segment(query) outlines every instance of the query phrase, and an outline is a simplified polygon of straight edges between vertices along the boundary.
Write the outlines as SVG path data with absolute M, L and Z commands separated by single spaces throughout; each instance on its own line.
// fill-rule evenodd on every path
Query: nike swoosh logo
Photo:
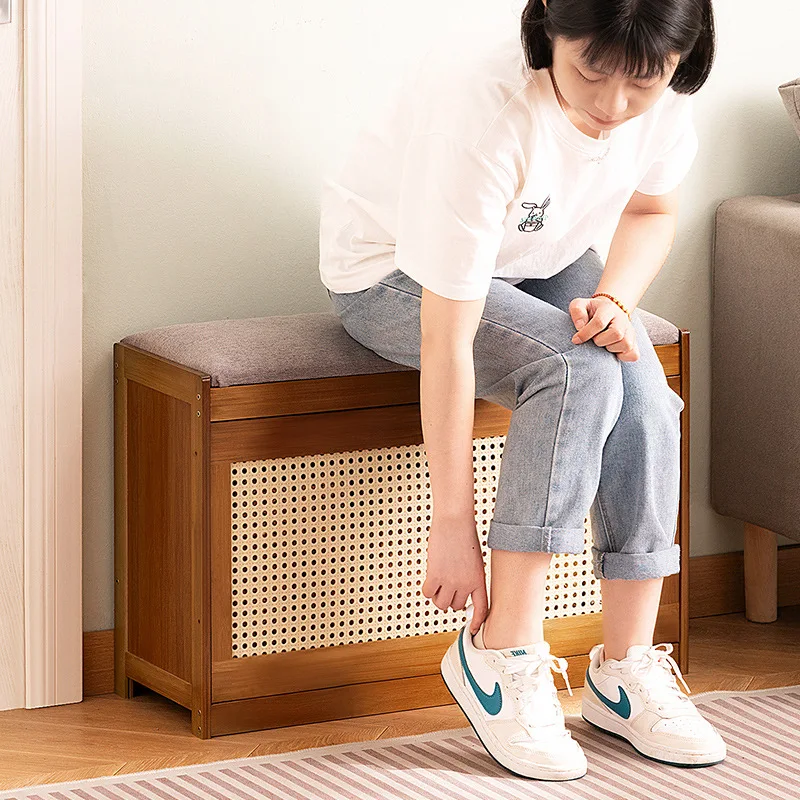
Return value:
M 615 702 L 603 695 L 594 684 L 587 668 L 586 675 L 587 681 L 592 690 L 605 705 L 624 719 L 629 719 L 631 712 L 631 703 L 623 687 L 619 686 L 620 699 Z
M 458 636 L 458 646 L 461 663 L 468 681 L 486 712 L 491 715 L 495 715 L 499 713 L 502 707 L 502 697 L 500 684 L 496 681 L 493 693 L 488 694 L 482 690 L 475 680 L 467 664 L 463 647 L 463 639 L 465 627 Z

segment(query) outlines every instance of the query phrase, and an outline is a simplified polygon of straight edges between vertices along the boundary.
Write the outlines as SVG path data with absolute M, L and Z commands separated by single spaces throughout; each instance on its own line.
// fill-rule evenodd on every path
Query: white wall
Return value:
M 113 628 L 113 343 L 129 333 L 172 323 L 329 310 L 329 302 L 318 275 L 318 182 L 322 169 L 341 154 L 362 118 L 366 118 L 419 52 L 453 20 L 472 25 L 513 25 L 524 0 L 356 1 L 241 0 L 229 6 L 208 0 L 143 1 L 132 5 L 116 1 L 84 0 L 84 252 L 85 258 L 84 327 L 84 630 Z M 719 54 L 711 79 L 695 98 L 700 151 L 684 190 L 680 229 L 668 261 L 644 297 L 641 305 L 691 331 L 692 377 L 691 417 L 692 555 L 742 549 L 741 524 L 711 511 L 708 492 L 710 252 L 713 212 L 724 197 L 745 194 L 783 194 L 800 191 L 800 148 L 778 96 L 777 85 L 800 75 L 796 41 L 800 12 L 796 0 L 775 0 L 759 9 L 744 0 L 718 2 Z

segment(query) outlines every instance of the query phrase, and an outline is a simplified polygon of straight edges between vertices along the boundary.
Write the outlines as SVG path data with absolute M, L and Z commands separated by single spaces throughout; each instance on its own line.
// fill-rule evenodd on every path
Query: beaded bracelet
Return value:
M 604 296 L 610 299 L 622 309 L 626 314 L 630 321 L 631 317 L 631 313 L 617 298 L 610 294 L 605 292 L 598 292 L 594 294 L 593 293 L 592 298 L 600 296 Z

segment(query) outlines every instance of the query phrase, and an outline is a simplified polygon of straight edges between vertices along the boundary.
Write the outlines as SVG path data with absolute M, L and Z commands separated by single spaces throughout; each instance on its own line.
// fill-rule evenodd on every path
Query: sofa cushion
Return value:
M 398 371 L 409 371 L 413 368 L 386 360 L 351 338 L 333 312 L 302 314 L 175 324 L 128 335 L 120 341 L 210 375 L 212 387 L 218 387 Z M 654 345 L 678 342 L 678 328 L 666 320 L 640 308 L 645 327 Z

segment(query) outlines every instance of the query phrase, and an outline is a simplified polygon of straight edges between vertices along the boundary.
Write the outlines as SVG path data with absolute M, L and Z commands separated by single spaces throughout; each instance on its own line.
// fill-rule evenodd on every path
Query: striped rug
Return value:
M 286 800 L 366 800 L 400 798 L 411 800 L 520 800 L 531 797 L 559 800 L 673 800 L 798 800 L 800 796 L 800 685 L 746 692 L 714 691 L 691 696 L 726 740 L 728 757 L 719 764 L 699 769 L 667 766 L 638 755 L 628 743 L 595 730 L 579 716 L 567 715 L 567 725 L 586 752 L 589 765 L 586 776 L 572 781 L 556 782 L 523 779 L 503 769 L 488 755 L 470 727 L 390 739 L 338 745 L 175 768 L 27 788 L 0 794 L 2 800 L 200 800 L 248 800 L 255 797 Z

